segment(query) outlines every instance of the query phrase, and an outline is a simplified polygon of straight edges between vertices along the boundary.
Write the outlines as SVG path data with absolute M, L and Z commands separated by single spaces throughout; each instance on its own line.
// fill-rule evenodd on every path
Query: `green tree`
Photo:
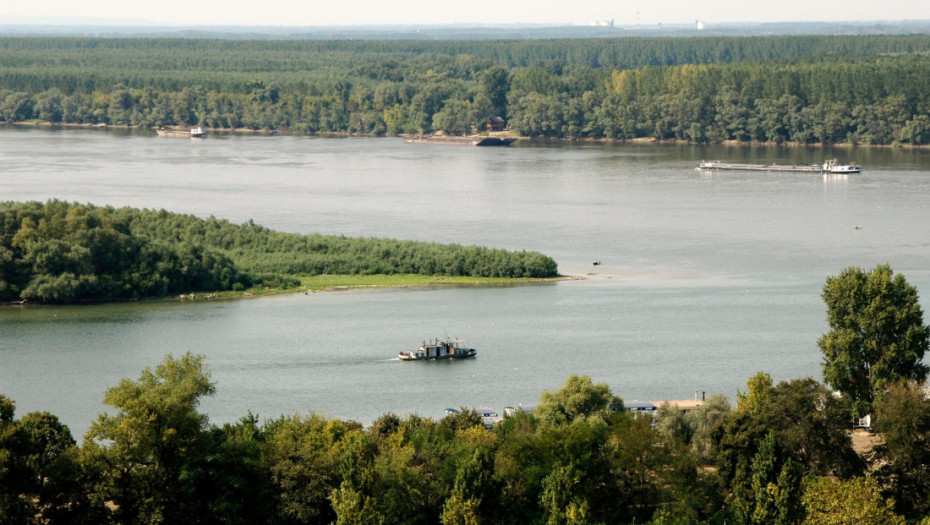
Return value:
M 125 378 L 118 386 L 106 390 L 104 402 L 120 411 L 115 415 L 101 414 L 90 429 L 82 446 L 103 468 L 104 482 L 96 489 L 114 503 L 117 521 L 127 523 L 195 523 L 202 518 L 194 489 L 198 480 L 196 462 L 206 451 L 205 443 L 207 418 L 196 410 L 201 397 L 213 394 L 215 387 L 203 365 L 204 357 L 188 353 L 177 359 L 170 355 L 153 370 L 146 368 L 136 382 Z
M 892 384 L 909 380 L 923 381 L 929 368 L 921 361 L 930 343 L 930 326 L 923 325 L 923 316 L 916 289 L 900 274 L 894 275 L 889 265 L 880 265 L 867 272 L 857 268 L 847 268 L 837 276 L 828 277 L 822 295 L 827 307 L 827 315 L 830 331 L 819 339 L 818 344 L 824 355 L 823 372 L 825 382 L 851 399 L 859 416 L 870 412 L 873 400 Z
M 708 397 L 702 405 L 686 414 L 686 420 L 692 430 L 691 449 L 700 463 L 707 462 L 712 456 L 713 450 L 711 436 L 712 429 L 719 423 L 725 420 L 731 412 L 731 406 L 727 397 L 721 393 Z
M 884 495 L 894 498 L 896 511 L 908 518 L 916 518 L 930 512 L 930 440 L 930 401 L 921 387 L 912 385 L 894 385 L 875 404 L 875 428 L 884 437 L 884 442 L 874 448 L 877 469 L 875 475 L 883 483 Z
M 67 426 L 62 424 L 57 417 L 45 412 L 29 412 L 18 421 L 13 418 L 15 406 L 12 401 L 0 394 L 0 524 L 61 523 L 90 523 L 103 521 L 104 516 L 103 507 L 92 505 L 84 489 L 83 469 L 79 462 L 79 452 Z
M 775 433 L 769 432 L 762 442 L 758 453 L 753 457 L 751 465 L 751 480 L 749 484 L 742 483 L 735 486 L 732 510 L 739 523 L 750 525 L 790 525 L 798 522 L 803 513 L 800 501 L 801 495 L 801 476 L 788 454 L 779 444 Z
M 30 473 L 24 457 L 27 446 L 14 418 L 16 402 L 0 394 L 0 524 L 7 525 L 27 524 L 34 523 L 37 510 L 30 500 L 31 492 L 29 485 L 34 476 Z
M 894 500 L 883 498 L 876 479 L 868 477 L 858 477 L 847 480 L 836 480 L 825 477 L 812 478 L 806 485 L 802 499 L 806 515 L 802 525 L 904 525 L 905 519 L 894 512 Z
M 585 523 L 588 515 L 588 503 L 582 494 L 578 493 L 579 477 L 572 464 L 567 465 L 557 465 L 547 477 L 542 482 L 543 491 L 541 497 L 541 502 L 546 518 L 546 525 L 572 525 Z
M 494 471 L 494 460 L 492 451 L 484 446 L 475 449 L 471 456 L 459 463 L 457 470 L 451 495 L 444 504 L 441 519 L 443 525 L 473 525 L 485 521 L 492 503 L 497 492 L 497 485 L 493 477 Z
M 591 419 L 605 421 L 609 420 L 614 414 L 623 411 L 623 402 L 621 398 L 613 395 L 606 383 L 599 383 L 595 385 L 588 376 L 571 375 L 559 390 L 552 392 L 544 391 L 534 411 L 534 415 L 543 423 L 551 425 L 558 425 L 570 423 L 576 420 Z
M 507 119 L 507 94 L 510 88 L 510 75 L 506 68 L 499 66 L 493 66 L 485 71 L 481 79 L 482 86 L 497 116 Z
M 810 378 L 788 381 L 772 386 L 767 374 L 760 373 L 749 380 L 749 392 L 740 395 L 739 407 L 712 430 L 711 435 L 714 451 L 713 457 L 723 484 L 731 489 L 750 486 L 754 470 L 751 460 L 757 456 L 770 433 L 775 434 L 778 444 L 778 453 L 791 460 L 802 476 L 811 475 L 833 475 L 844 478 L 860 474 L 863 468 L 862 461 L 853 449 L 848 432 L 850 407 L 847 400 L 835 397 L 829 389 Z
M 662 434 L 668 439 L 675 440 L 685 444 L 690 443 L 695 429 L 690 425 L 685 413 L 676 405 L 665 402 L 659 406 L 656 416 L 656 430 Z

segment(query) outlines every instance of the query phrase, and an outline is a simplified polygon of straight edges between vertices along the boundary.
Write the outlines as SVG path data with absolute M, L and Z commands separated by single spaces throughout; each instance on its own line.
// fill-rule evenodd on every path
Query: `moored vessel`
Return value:
M 156 129 L 156 133 L 160 136 L 177 137 L 206 138 L 206 131 L 200 126 L 192 128 L 188 131 L 160 128 Z
M 433 135 L 413 135 L 406 138 L 408 143 L 442 144 L 453 145 L 492 146 L 508 146 L 517 140 L 515 138 L 509 137 L 479 136 L 481 135 L 465 136 Z
M 702 170 L 719 171 L 754 171 L 777 172 L 799 172 L 823 174 L 840 174 L 861 173 L 861 168 L 857 163 L 841 164 L 836 159 L 825 160 L 823 164 L 795 165 L 764 164 L 730 163 L 718 161 L 701 161 L 698 169 Z
M 476 356 L 476 350 L 472 348 L 467 348 L 463 346 L 468 341 L 460 339 L 449 339 L 443 340 L 435 339 L 429 342 L 423 342 L 418 349 L 410 351 L 400 351 L 397 359 L 410 361 L 415 360 L 427 360 L 450 359 L 471 358 Z

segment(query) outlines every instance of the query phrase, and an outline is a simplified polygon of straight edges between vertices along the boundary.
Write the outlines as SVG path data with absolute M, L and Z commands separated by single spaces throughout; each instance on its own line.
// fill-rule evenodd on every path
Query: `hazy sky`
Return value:
M 596 20 L 614 19 L 617 26 L 636 25 L 637 19 L 643 25 L 690 23 L 700 19 L 706 22 L 849 21 L 930 19 L 930 0 L 787 0 L 762 2 L 754 0 L 403 0 L 86 0 L 0 0 L 0 21 L 9 21 L 11 17 L 77 17 L 98 19 L 109 18 L 186 25 L 282 25 L 289 26 L 415 24 L 488 24 L 539 23 L 557 25 L 584 25 Z

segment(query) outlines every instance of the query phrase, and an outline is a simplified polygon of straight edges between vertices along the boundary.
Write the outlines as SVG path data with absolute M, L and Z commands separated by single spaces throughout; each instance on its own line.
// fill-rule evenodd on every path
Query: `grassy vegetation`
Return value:
M 535 278 L 505 278 L 458 276 L 435 276 L 408 274 L 396 274 L 394 275 L 308 275 L 296 276 L 300 286 L 255 286 L 243 291 L 223 291 L 209 294 L 209 298 L 224 299 L 231 299 L 256 296 L 264 296 L 288 293 L 334 291 L 367 288 L 445 287 L 454 286 L 511 286 L 552 283 L 567 277 Z M 172 301 L 178 297 L 171 296 Z
M 167 297 L 172 298 L 190 294 L 212 297 L 244 295 L 338 287 L 510 283 L 525 282 L 530 279 L 549 279 L 559 277 L 555 260 L 536 252 L 517 252 L 481 247 L 369 238 L 362 239 L 339 236 L 305 235 L 276 232 L 250 222 L 238 226 L 212 217 L 205 219 L 162 211 L 91 206 L 52 200 L 45 203 L 0 203 L 0 302 L 71 303 Z

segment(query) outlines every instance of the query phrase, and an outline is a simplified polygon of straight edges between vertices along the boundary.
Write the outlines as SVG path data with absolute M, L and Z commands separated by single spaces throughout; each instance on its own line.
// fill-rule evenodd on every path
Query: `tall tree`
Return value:
M 619 397 L 613 396 L 608 385 L 604 383 L 594 384 L 588 376 L 571 375 L 565 382 L 561 389 L 551 393 L 547 391 L 543 392 L 534 413 L 543 423 L 555 425 L 570 423 L 578 419 L 595 418 L 606 420 L 613 414 L 623 410 L 623 400 Z
M 485 71 L 481 79 L 482 85 L 497 115 L 507 119 L 507 94 L 510 88 L 510 75 L 507 69 L 501 66 L 493 66 Z
M 194 464 L 205 452 L 207 417 L 197 412 L 200 398 L 214 393 L 214 386 L 203 366 L 203 357 L 188 353 L 178 359 L 169 356 L 153 370 L 146 367 L 138 381 L 125 379 L 105 393 L 104 402 L 120 411 L 115 415 L 101 414 L 88 433 L 83 446 L 103 466 L 105 482 L 98 488 L 115 504 L 117 521 L 129 523 L 195 523 L 202 520 L 195 509 L 203 505 L 193 496 L 198 476 Z
M 825 382 L 852 400 L 859 415 L 870 413 L 875 397 L 892 384 L 909 380 L 924 381 L 929 368 L 921 361 L 930 343 L 930 326 L 925 326 L 916 288 L 908 284 L 902 275 L 893 273 L 887 264 L 868 271 L 857 268 L 847 268 L 837 276 L 828 277 L 822 295 L 827 307 L 827 315 L 830 331 L 819 339 L 818 344 L 824 355 L 823 370 Z
M 895 510 L 906 517 L 914 518 L 926 515 L 930 508 L 930 415 L 930 402 L 922 388 L 911 385 L 894 385 L 876 403 L 876 428 L 884 438 L 884 442 L 874 448 L 877 467 L 876 476 L 884 486 L 884 495 L 893 497 L 895 501 Z

